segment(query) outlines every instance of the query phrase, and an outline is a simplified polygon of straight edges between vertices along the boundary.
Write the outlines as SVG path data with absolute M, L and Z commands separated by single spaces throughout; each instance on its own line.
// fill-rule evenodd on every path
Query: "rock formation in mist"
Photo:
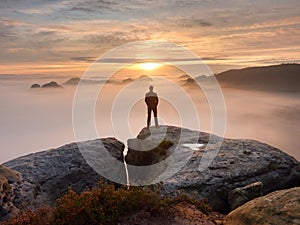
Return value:
M 145 75 L 140 75 L 137 80 L 140 81 L 153 81 L 153 78 L 152 80 L 151 76 Z
M 81 80 L 80 78 L 74 77 L 76 78 L 71 78 L 62 84 L 65 85 L 78 85 Z
M 186 74 L 184 74 L 179 76 L 178 75 L 178 79 L 183 80 L 185 80 L 192 77 Z
M 193 78 L 188 75 L 183 75 L 179 77 L 183 85 L 193 86 L 197 85 L 196 81 L 202 85 L 213 85 L 216 78 L 222 88 L 227 88 L 244 89 L 258 91 L 284 91 L 291 92 L 300 91 L 300 64 L 283 64 L 281 65 L 277 65 L 262 67 L 252 67 L 240 69 L 234 69 L 219 73 L 214 76 L 216 77 L 203 75 Z
M 52 81 L 51 82 L 44 84 L 40 87 L 45 88 L 61 88 L 62 86 L 57 83 L 58 82 Z
M 135 80 L 133 80 L 133 79 L 129 77 L 130 78 L 123 79 L 122 82 L 125 83 L 129 83 Z
M 67 81 L 62 84 L 64 85 L 71 86 L 75 86 L 79 84 L 79 83 L 82 84 L 87 85 L 103 83 L 109 83 L 112 81 L 101 80 L 85 79 L 80 78 L 76 77 L 72 78 L 71 78 L 67 80 Z
M 33 84 L 32 83 L 31 88 L 39 88 L 42 87 L 38 84 Z
M 197 85 L 198 87 L 198 84 L 203 85 L 210 85 L 214 84 L 215 80 L 216 79 L 212 76 L 200 75 L 202 76 L 198 76 L 194 78 L 190 77 L 188 77 L 183 81 L 183 85 L 189 86 L 193 86 Z
M 36 83 L 32 85 L 31 86 L 32 89 L 39 88 L 62 88 L 61 84 L 60 86 L 56 81 L 51 81 L 51 82 L 43 84 L 44 85 L 40 85 Z

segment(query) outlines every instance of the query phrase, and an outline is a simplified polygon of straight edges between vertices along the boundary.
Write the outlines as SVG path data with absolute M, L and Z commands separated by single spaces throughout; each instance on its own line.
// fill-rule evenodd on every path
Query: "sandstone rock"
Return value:
M 291 224 L 295 225 L 300 224 L 300 187 L 295 188 L 273 192 L 265 196 L 257 198 L 241 206 L 233 211 L 227 216 L 225 221 L 225 225 L 284 225 Z
M 16 183 L 20 181 L 21 179 L 20 174 L 17 172 L 11 169 L 10 169 L 3 165 L 0 165 L 0 176 L 1 180 L 3 178 L 7 179 L 8 183 Z
M 275 190 L 296 186 L 300 185 L 300 163 L 292 157 L 276 148 L 258 141 L 242 139 L 224 139 L 223 143 L 221 138 L 210 134 L 171 126 L 160 126 L 159 128 L 143 129 L 137 137 L 137 139 L 153 141 L 153 146 L 158 146 L 162 140 L 170 140 L 174 145 L 169 148 L 167 153 L 168 157 L 164 160 L 167 164 L 164 169 L 164 173 L 171 176 L 163 180 L 162 189 L 163 194 L 169 194 L 173 195 L 182 191 L 198 199 L 207 198 L 211 206 L 216 210 L 223 213 L 228 213 L 230 209 L 228 200 L 229 194 L 233 189 L 245 186 L 255 182 L 263 182 L 262 193 L 266 194 Z M 184 145 L 188 143 L 196 143 L 205 144 L 204 148 L 187 149 Z M 216 155 L 211 164 L 204 170 L 206 164 L 213 155 Z M 170 158 L 175 152 L 177 157 Z M 183 167 L 180 171 L 176 171 L 179 167 Z M 161 170 L 158 174 L 162 174 Z M 216 150 L 220 147 L 219 151 Z
M 232 210 L 255 198 L 258 197 L 262 196 L 262 192 L 263 186 L 262 182 L 256 182 L 240 188 L 237 188 L 229 192 L 229 196 L 228 200 L 230 207 L 231 211 Z
M 128 172 L 130 179 L 130 184 L 137 185 L 139 184 L 142 185 L 148 184 L 150 182 L 162 173 L 166 169 L 167 165 L 164 161 L 170 153 L 168 150 L 173 144 L 170 140 L 161 140 L 157 146 L 153 146 L 153 140 L 129 139 L 128 142 L 128 152 L 125 159 L 127 164 Z M 153 164 L 159 163 L 162 162 L 160 167 L 153 168 L 149 167 Z M 134 166 L 138 166 L 138 168 Z
M 145 143 L 140 141 L 139 139 L 132 139 L 128 140 L 128 153 L 126 156 L 126 160 L 127 164 L 129 164 L 137 166 L 145 166 L 154 164 L 162 160 L 164 160 L 168 153 L 168 149 L 174 144 L 171 141 L 167 140 L 162 140 L 156 147 L 152 148 L 149 146 L 150 150 L 145 149 L 143 152 L 142 148 L 143 145 L 145 148 Z
M 21 180 L 20 174 L 2 165 L 0 165 L 0 218 L 5 219 L 7 218 L 9 214 L 15 215 L 18 211 L 17 208 L 14 204 L 15 194 L 15 187 Z
M 77 192 L 81 192 L 87 187 L 96 187 L 99 185 L 99 181 L 102 177 L 92 169 L 83 157 L 78 147 L 80 145 L 91 146 L 95 149 L 100 150 L 104 146 L 108 152 L 118 160 L 123 161 L 123 154 L 124 144 L 113 138 L 105 138 L 90 141 L 68 144 L 58 148 L 32 154 L 15 159 L 8 162 L 4 163 L 5 166 L 17 171 L 22 175 L 23 180 L 15 188 L 16 195 L 14 200 L 14 204 L 17 208 L 21 208 L 25 205 L 28 205 L 28 207 L 35 208 L 43 206 L 52 206 L 57 198 L 67 191 L 70 186 Z M 124 167 L 119 171 L 122 176 L 126 178 Z M 100 142 L 104 144 L 101 148 Z M 101 159 L 104 164 L 105 159 Z
M 129 163 L 128 168 L 130 179 L 149 177 L 145 181 L 156 183 L 161 179 L 162 195 L 175 195 L 184 192 L 194 198 L 200 199 L 207 198 L 212 208 L 221 212 L 230 212 L 230 205 L 229 194 L 236 192 L 232 190 L 257 182 L 263 183 L 262 193 L 266 194 L 275 190 L 292 187 L 300 186 L 300 163 L 292 157 L 281 151 L 269 145 L 252 140 L 238 139 L 224 139 L 210 134 L 172 126 L 160 126 L 157 128 L 143 129 L 136 139 L 128 140 L 129 153 L 126 159 Z M 53 205 L 55 199 L 61 196 L 71 186 L 75 191 L 80 192 L 87 186 L 92 187 L 97 186 L 101 176 L 92 169 L 90 165 L 100 165 L 101 169 L 110 168 L 109 161 L 104 157 L 98 157 L 105 146 L 105 152 L 122 162 L 124 145 L 112 137 L 104 139 L 69 144 L 58 148 L 25 156 L 9 161 L 3 165 L 19 172 L 22 177 L 22 182 L 9 183 L 9 177 L 15 176 L 6 176 L 2 186 L 6 188 L 6 179 L 12 188 L 8 193 L 17 210 L 28 204 L 33 208 Z M 126 174 L 122 163 L 114 172 L 126 183 Z M 80 151 L 78 146 L 86 146 L 85 151 Z M 159 166 L 149 169 L 147 168 L 153 164 Z M 136 169 L 144 168 L 137 174 Z M 212 164 L 208 163 L 210 158 L 213 158 Z M 107 169 L 106 174 L 113 173 Z M 134 181 L 133 185 L 141 184 Z M 140 152 L 149 150 L 150 152 Z M 10 194 L 13 189 L 13 195 Z

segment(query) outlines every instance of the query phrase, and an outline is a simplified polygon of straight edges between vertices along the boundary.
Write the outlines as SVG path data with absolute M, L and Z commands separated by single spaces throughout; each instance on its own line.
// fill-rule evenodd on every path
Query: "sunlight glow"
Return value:
M 153 70 L 161 66 L 161 65 L 160 63 L 150 62 L 144 62 L 146 63 L 142 63 L 138 65 L 141 69 L 146 70 Z

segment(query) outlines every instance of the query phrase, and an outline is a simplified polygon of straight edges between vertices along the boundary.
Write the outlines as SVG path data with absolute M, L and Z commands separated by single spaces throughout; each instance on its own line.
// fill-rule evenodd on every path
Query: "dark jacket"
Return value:
M 147 93 L 146 93 L 145 97 L 145 101 L 148 107 L 153 108 L 157 107 L 159 101 L 158 98 L 157 94 L 155 92 L 151 92 L 151 91 Z

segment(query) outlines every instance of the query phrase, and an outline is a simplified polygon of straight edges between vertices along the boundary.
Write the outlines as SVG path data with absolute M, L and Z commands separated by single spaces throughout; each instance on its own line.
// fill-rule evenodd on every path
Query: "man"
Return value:
M 155 123 L 155 126 L 158 127 L 157 109 L 158 102 L 159 102 L 157 94 L 154 92 L 153 91 L 153 86 L 151 86 L 149 87 L 149 91 L 145 96 L 145 101 L 147 105 L 148 116 L 147 117 L 147 128 L 151 127 L 150 126 L 151 116 L 151 111 L 153 111 Z

